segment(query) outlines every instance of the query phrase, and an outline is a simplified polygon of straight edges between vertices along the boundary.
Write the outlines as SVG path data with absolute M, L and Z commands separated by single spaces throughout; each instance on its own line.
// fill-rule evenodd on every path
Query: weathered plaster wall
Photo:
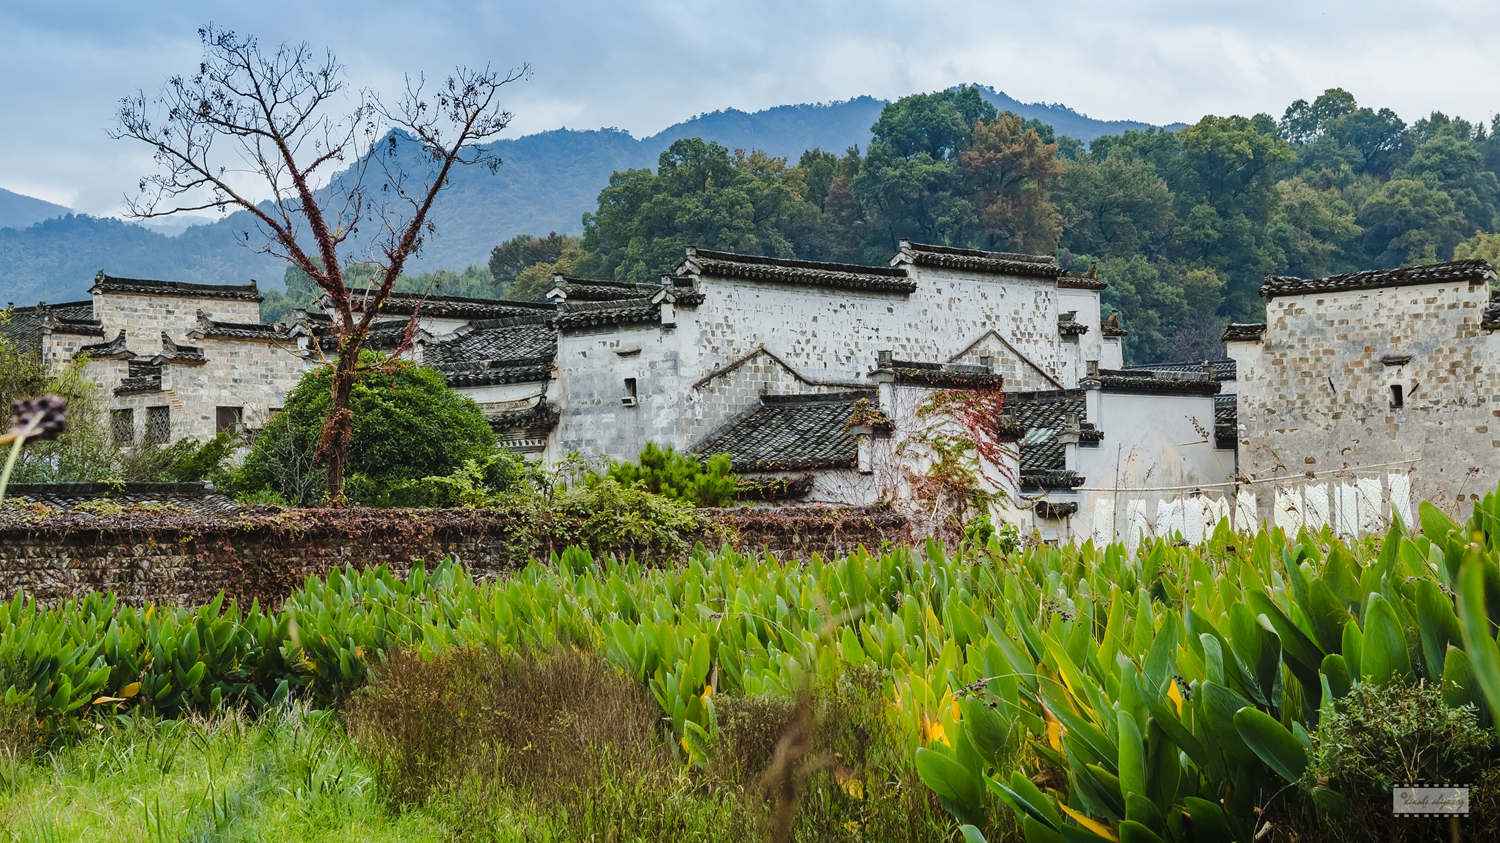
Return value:
M 1500 477 L 1495 448 L 1500 447 L 1500 380 L 1497 376 L 1500 340 L 1479 325 L 1489 294 L 1486 284 L 1449 283 L 1276 297 L 1267 306 L 1267 329 L 1261 343 L 1230 343 L 1231 354 L 1237 360 L 1241 471 L 1256 480 L 1415 459 L 1411 495 L 1456 509 L 1459 501 L 1493 490 Z M 1383 355 L 1411 355 L 1405 365 L 1385 365 Z M 1404 407 L 1392 406 L 1392 385 L 1402 387 Z
M 127 332 L 126 346 L 136 354 L 147 357 L 160 353 L 162 349 L 160 335 L 165 330 L 176 343 L 187 344 L 187 332 L 197 325 L 200 310 L 216 321 L 232 323 L 259 323 L 259 301 L 178 295 L 168 296 L 113 292 L 94 294 L 94 318 L 104 323 L 107 340 L 112 340 L 123 327 Z
M 558 457 L 574 451 L 586 454 L 605 454 L 618 459 L 633 459 L 648 441 L 683 447 L 678 411 L 683 393 L 679 361 L 679 329 L 646 322 L 619 330 L 579 332 L 571 331 L 559 334 L 556 396 L 562 415 L 556 434 Z M 636 405 L 625 404 L 627 378 L 636 379 Z

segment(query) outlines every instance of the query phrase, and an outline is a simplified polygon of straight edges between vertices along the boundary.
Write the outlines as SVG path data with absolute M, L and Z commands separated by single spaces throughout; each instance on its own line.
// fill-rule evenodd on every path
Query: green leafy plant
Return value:
M 705 460 L 692 455 L 679 454 L 670 446 L 664 449 L 649 442 L 639 455 L 638 462 L 615 462 L 608 470 L 609 477 L 626 486 L 641 486 L 655 494 L 700 507 L 728 506 L 735 498 L 737 478 L 731 471 L 731 463 L 728 454 L 716 454 Z

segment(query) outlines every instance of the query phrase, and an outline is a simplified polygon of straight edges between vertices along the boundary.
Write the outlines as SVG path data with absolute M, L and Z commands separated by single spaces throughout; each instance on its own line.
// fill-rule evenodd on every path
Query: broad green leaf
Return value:
M 1023 830 L 1025 837 L 1026 843 L 1066 843 L 1066 839 L 1059 831 L 1049 827 L 1029 816 L 1025 816 L 1022 821 Z
M 1331 694 L 1336 698 L 1341 698 L 1348 693 L 1352 685 L 1349 671 L 1344 656 L 1336 654 L 1331 654 L 1324 659 L 1320 671 L 1328 684 Z
M 1341 651 L 1343 625 L 1350 619 L 1350 615 L 1340 600 L 1321 579 L 1315 578 L 1309 583 L 1309 603 L 1305 608 L 1319 646 L 1327 653 L 1336 653 Z
M 1247 706 L 1234 715 L 1235 726 L 1243 740 L 1258 757 L 1289 783 L 1295 783 L 1303 776 L 1307 763 L 1306 750 L 1293 734 L 1279 722 L 1265 713 Z
M 962 704 L 965 730 L 981 758 L 991 766 L 998 766 L 1006 755 L 1009 738 L 1009 728 L 1004 718 L 981 699 L 970 697 Z
M 1142 823 L 1130 820 L 1126 820 L 1119 825 L 1119 843 L 1164 843 L 1163 838 Z
M 1147 793 L 1147 779 L 1146 750 L 1141 733 L 1133 717 L 1128 712 L 1120 711 L 1117 716 L 1119 751 L 1118 763 L 1120 788 L 1125 795 L 1138 794 L 1144 797 Z
M 1372 592 L 1368 599 L 1360 667 L 1361 678 L 1367 677 L 1377 684 L 1388 684 L 1393 678 L 1411 676 L 1411 666 L 1405 638 L 1395 612 L 1389 602 L 1380 594 Z
M 1230 828 L 1228 819 L 1220 805 L 1198 797 L 1187 797 L 1182 801 L 1195 832 L 1194 839 L 1203 843 L 1236 843 L 1234 835 Z
M 1361 667 L 1363 647 L 1363 634 L 1356 620 L 1352 619 L 1344 625 L 1342 654 L 1351 679 L 1356 679 L 1361 676 Z
M 960 831 L 964 839 L 965 843 L 987 843 L 986 839 L 980 830 L 973 825 L 965 824 L 961 826 Z
M 1456 646 L 1450 645 L 1446 652 L 1442 677 L 1441 691 L 1445 704 L 1452 708 L 1464 705 L 1473 705 L 1479 710 L 1485 710 L 1483 693 L 1480 689 L 1470 659 L 1467 654 Z
M 1200 710 L 1204 717 L 1204 726 L 1209 737 L 1233 758 L 1247 760 L 1253 757 L 1253 752 L 1240 736 L 1234 722 L 1235 713 L 1252 704 L 1248 700 L 1231 690 L 1212 682 L 1203 682 L 1198 686 Z
M 1491 621 L 1487 614 L 1485 604 L 1485 558 L 1476 552 L 1471 552 L 1461 565 L 1459 578 L 1458 603 L 1464 643 L 1474 676 L 1488 703 L 1494 720 L 1500 723 L 1500 648 L 1490 635 Z
M 917 770 L 922 781 L 945 801 L 945 805 L 961 822 L 982 823 L 984 810 L 982 785 L 979 779 L 968 768 L 944 754 L 925 748 L 918 748 L 915 758 Z
M 1425 674 L 1430 681 L 1437 681 L 1441 678 L 1444 661 L 1448 645 L 1462 641 L 1462 631 L 1452 603 L 1435 582 L 1428 580 L 1417 584 L 1416 604 L 1417 608 L 1417 620 L 1426 669 Z

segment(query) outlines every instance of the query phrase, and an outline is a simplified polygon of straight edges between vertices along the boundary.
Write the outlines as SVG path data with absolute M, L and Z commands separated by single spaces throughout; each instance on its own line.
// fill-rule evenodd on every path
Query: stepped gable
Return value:
M 193 298 L 214 298 L 260 302 L 264 299 L 259 293 L 257 283 L 252 280 L 248 285 L 221 285 L 113 277 L 101 271 L 96 276 L 94 285 L 90 289 L 91 293 L 115 293 Z
M 1060 336 L 1081 336 L 1087 332 L 1088 326 L 1076 320 L 1076 311 L 1067 311 L 1059 315 L 1058 330 Z
M 1128 335 L 1128 331 L 1119 324 L 1118 317 L 1118 312 L 1109 314 L 1111 315 L 1101 323 L 1101 336 L 1105 338 L 1122 338 Z
M 1097 376 L 1086 378 L 1103 390 L 1121 393 L 1152 393 L 1194 395 L 1215 395 L 1222 391 L 1221 384 L 1200 367 L 1198 371 L 1158 371 L 1147 369 L 1100 369 Z
M 420 311 L 421 316 L 430 318 L 475 320 L 480 319 L 492 319 L 554 312 L 554 306 L 548 303 L 416 294 L 410 293 L 392 293 L 383 304 L 380 311 L 382 316 L 410 316 L 414 312 Z M 354 311 L 361 311 L 365 300 L 357 294 L 353 298 Z
M 1214 414 L 1215 426 L 1214 431 L 1215 447 L 1219 449 L 1232 450 L 1237 448 L 1238 435 L 1237 395 L 1232 394 L 1214 396 Z
M 659 323 L 661 319 L 661 308 L 652 297 L 635 298 L 601 301 L 563 302 L 557 307 L 555 321 L 559 329 L 578 329 L 655 322 Z
M 910 294 L 916 291 L 916 282 L 910 279 L 904 269 L 889 266 L 881 267 L 740 255 L 687 247 L 687 258 L 677 267 L 676 276 L 710 276 L 779 283 L 801 286 L 856 290 L 866 292 Z
M 61 510 L 71 510 L 86 502 L 103 501 L 123 506 L 157 507 L 200 514 L 236 513 L 241 508 L 233 500 L 213 490 L 211 486 L 201 483 L 131 483 L 121 484 L 80 482 L 76 483 L 31 484 L 12 483 L 6 489 L 7 502 L 16 500 L 49 506 Z
M 473 321 L 455 330 L 452 334 L 425 345 L 423 349 L 423 361 L 431 365 L 475 363 L 488 361 L 501 362 L 555 357 L 557 349 L 557 332 L 548 315 L 539 314 Z
M 1383 270 L 1369 270 L 1311 279 L 1288 276 L 1267 275 L 1260 291 L 1261 296 L 1268 299 L 1280 296 L 1349 291 L 1437 283 L 1486 283 L 1496 279 L 1495 269 L 1485 260 L 1473 259 L 1419 266 L 1412 266 Z
M 102 337 L 104 333 L 103 325 L 93 318 L 93 304 L 91 300 L 50 305 L 43 303 L 28 307 L 9 307 L 4 313 L 8 317 L 0 321 L 0 335 L 11 342 L 20 351 L 39 355 L 41 351 L 41 338 L 44 328 L 56 332 Z
M 1221 335 L 1221 342 L 1257 342 L 1261 340 L 1266 330 L 1266 323 L 1230 323 Z
M 1149 372 L 1170 377 L 1179 374 L 1207 374 L 1215 380 L 1221 382 L 1236 380 L 1236 361 L 1232 359 L 1222 359 L 1209 361 L 1188 361 L 1171 363 L 1143 364 L 1125 366 L 1123 370 Z
M 838 393 L 777 396 L 763 395 L 759 403 L 734 416 L 690 449 L 694 453 L 705 455 L 728 453 L 736 472 L 771 471 L 802 471 L 820 469 L 852 469 L 857 467 L 857 443 L 847 428 L 857 402 L 862 399 L 877 402 L 879 393 L 872 391 L 852 391 Z
M 554 286 L 548 294 L 548 298 L 559 298 L 572 302 L 595 301 L 618 301 L 652 296 L 661 289 L 659 285 L 648 285 L 623 282 L 582 279 L 560 275 L 555 277 Z
M 190 335 L 201 338 L 220 339 L 240 339 L 274 341 L 283 341 L 291 338 L 287 326 L 280 323 L 263 324 L 259 323 L 237 323 L 216 321 L 200 310 L 197 315 L 197 323 Z
M 81 346 L 74 356 L 82 356 L 86 355 L 93 358 L 110 357 L 118 359 L 129 360 L 138 356 L 128 348 L 126 342 L 126 330 L 122 328 L 115 339 L 111 341 Z
M 1063 279 L 1064 273 L 1055 257 L 957 248 L 917 243 L 902 239 L 900 249 L 892 262 L 989 273 L 1038 277 L 1059 280 Z M 1077 286 L 1077 280 L 1070 280 L 1067 286 Z
M 1086 398 L 1084 389 L 1006 393 L 1003 407 L 1007 426 L 1025 431 L 1020 440 L 1020 479 L 1023 486 L 1046 488 L 1075 488 L 1085 481 L 1078 472 L 1066 470 L 1065 448 L 1056 435 L 1068 427 L 1068 416 L 1072 415 L 1079 425 L 1080 442 L 1095 443 L 1102 441 L 1105 435 L 1091 423 L 1084 421 L 1086 414 Z

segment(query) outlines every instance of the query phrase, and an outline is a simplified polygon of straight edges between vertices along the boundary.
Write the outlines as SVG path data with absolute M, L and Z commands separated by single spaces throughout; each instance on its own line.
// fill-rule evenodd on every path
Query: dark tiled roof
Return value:
M 1065 289 L 1075 289 L 1101 291 L 1108 288 L 1108 283 L 1098 279 L 1097 275 L 1067 272 L 1058 278 L 1057 287 Z
M 497 433 L 517 428 L 540 429 L 550 430 L 555 428 L 560 418 L 560 410 L 544 398 L 533 407 L 490 414 L 486 418 Z
M 423 361 L 433 365 L 497 361 L 501 362 L 555 356 L 557 347 L 557 334 L 548 317 L 542 314 L 532 316 L 512 317 L 489 320 L 476 320 L 461 327 L 448 337 L 428 344 L 423 348 Z
M 8 318 L 0 322 L 0 333 L 21 351 L 32 354 L 40 354 L 42 329 L 44 325 L 54 331 L 97 336 L 103 336 L 103 326 L 93 319 L 93 305 L 91 300 L 52 305 L 40 304 L 36 306 L 10 308 L 7 312 Z
M 660 285 L 647 285 L 622 282 L 581 279 L 563 276 L 560 283 L 554 284 L 554 289 L 562 292 L 564 298 L 569 301 L 614 301 L 644 297 L 651 297 L 661 290 Z
M 946 388 L 969 389 L 1003 387 L 1003 377 L 982 366 L 955 364 L 945 364 L 892 360 L 889 368 L 875 370 L 893 373 L 896 383 Z
M 1029 471 L 1023 469 L 1020 474 L 1020 479 L 1022 487 L 1030 487 L 1047 489 L 1076 488 L 1080 486 L 1085 482 L 1085 478 L 1076 471 L 1061 470 Z
M 131 360 L 128 364 L 128 374 L 114 390 L 116 395 L 139 393 L 157 392 L 161 390 L 162 374 L 162 366 L 155 362 L 136 360 Z
M 1491 297 L 1484 311 L 1481 321 L 1481 326 L 1488 330 L 1493 330 L 1500 327 L 1500 293 L 1492 293 Z
M 661 306 L 652 302 L 651 297 L 606 301 L 565 302 L 557 309 L 556 324 L 561 329 L 573 329 L 632 324 L 647 322 L 659 322 L 661 318 Z
M 902 240 L 897 260 L 905 259 L 918 266 L 931 266 L 972 271 L 1060 279 L 1064 273 L 1055 257 L 956 248 L 925 244 Z
M 1279 296 L 1334 292 L 1436 283 L 1485 283 L 1496 278 L 1495 269 L 1485 260 L 1474 259 L 1385 270 L 1369 270 L 1313 279 L 1268 275 L 1259 292 L 1267 299 Z
M 855 403 L 861 399 L 875 400 L 877 393 L 862 391 L 818 395 L 762 396 L 760 403 L 735 416 L 692 448 L 693 452 L 701 454 L 729 453 L 735 472 L 764 471 L 792 471 L 857 467 L 857 444 L 846 428 L 853 413 Z
M 42 504 L 64 510 L 74 509 L 80 504 L 91 501 L 107 501 L 124 506 L 137 505 L 169 506 L 177 509 L 206 514 L 233 512 L 240 508 L 235 502 L 204 484 L 192 483 L 130 483 L 121 485 L 83 482 L 79 483 L 35 484 L 12 484 L 7 487 L 7 498 Z
M 1113 313 L 1101 323 L 1101 336 L 1105 338 L 1122 338 L 1128 335 L 1128 331 L 1119 325 L 1118 318 L 1118 313 Z
M 1221 334 L 1221 342 L 1235 342 L 1260 341 L 1266 330 L 1266 323 L 1230 323 Z
M 200 317 L 197 329 L 205 338 L 222 339 L 242 339 L 276 341 L 290 339 L 285 327 L 278 323 L 267 324 L 219 322 L 204 317 Z
M 1236 361 L 1232 359 L 1221 359 L 1221 360 L 1132 365 L 1124 368 L 1128 371 L 1142 371 L 1170 375 L 1182 373 L 1199 374 L 1210 372 L 1214 380 L 1222 382 L 1236 380 Z
M 247 285 L 217 285 L 114 277 L 100 271 L 90 292 L 97 292 L 242 300 L 260 302 L 262 298 L 254 281 Z
M 1215 430 L 1215 447 L 1219 449 L 1236 449 L 1238 441 L 1237 396 L 1232 394 L 1214 396 Z
M 903 269 L 891 267 L 875 267 L 740 255 L 699 249 L 688 247 L 686 260 L 677 268 L 677 275 L 693 274 L 808 286 L 827 287 L 865 291 L 909 294 L 916 291 L 916 284 Z
M 383 304 L 380 313 L 387 316 L 409 316 L 419 308 L 422 316 L 431 318 L 478 319 L 492 319 L 554 312 L 554 306 L 547 303 L 441 296 L 427 296 L 409 293 L 392 293 Z M 357 293 L 354 297 L 355 311 L 360 310 L 363 300 Z
M 1077 389 L 1006 393 L 1003 405 L 1004 414 L 1010 425 L 1026 431 L 1020 445 L 1020 466 L 1023 485 L 1052 488 L 1067 487 L 1068 482 L 1050 486 L 1039 480 L 1056 480 L 1047 476 L 1049 472 L 1074 474 L 1065 472 L 1065 448 L 1056 434 L 1066 428 L 1068 415 L 1073 415 L 1080 425 L 1080 441 L 1101 442 L 1103 434 L 1086 421 L 1086 397 L 1084 391 Z M 1027 482 L 1028 476 L 1039 482 Z
M 450 387 L 469 387 L 521 383 L 545 382 L 550 379 L 554 362 L 553 355 L 542 357 L 502 361 L 487 361 L 441 364 L 431 366 L 443 374 Z
M 1036 501 L 1034 509 L 1037 516 L 1046 519 L 1061 519 L 1074 514 L 1078 511 L 1080 504 L 1076 501 L 1067 501 L 1059 502 L 1044 500 Z
M 1059 336 L 1080 336 L 1086 333 L 1088 329 L 1088 326 L 1076 320 L 1076 311 L 1071 311 L 1060 314 L 1058 324 Z
M 171 340 L 167 332 L 163 331 L 161 337 L 163 352 L 152 360 L 155 364 L 166 362 L 200 364 L 206 362 L 206 358 L 202 349 L 189 345 L 179 345 Z
M 1106 391 L 1128 393 L 1158 393 L 1204 395 L 1216 395 L 1222 390 L 1218 381 L 1210 378 L 1204 371 L 1193 372 L 1157 371 L 1137 369 L 1109 370 L 1101 369 L 1097 377 L 1089 379 L 1095 381 Z
M 126 330 L 122 328 L 115 339 L 107 342 L 98 343 L 81 346 L 77 351 L 76 355 L 87 355 L 91 357 L 115 357 L 119 359 L 130 359 L 136 356 L 126 345 Z

